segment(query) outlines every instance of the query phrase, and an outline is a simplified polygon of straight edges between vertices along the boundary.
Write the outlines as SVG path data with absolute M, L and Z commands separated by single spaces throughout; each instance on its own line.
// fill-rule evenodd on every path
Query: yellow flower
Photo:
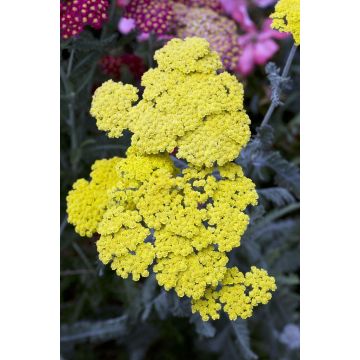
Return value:
M 210 51 L 210 45 L 205 39 L 198 37 L 189 37 L 184 40 L 178 39 L 174 39 L 168 42 L 166 46 L 156 52 L 154 58 L 157 62 L 160 70 L 165 72 L 174 70 L 178 70 L 186 74 L 193 72 L 206 73 L 215 73 L 215 71 L 221 69 L 222 66 L 219 55 L 215 52 Z
M 108 191 L 117 183 L 118 179 L 115 168 L 116 164 L 122 159 L 115 157 L 108 160 L 99 160 L 94 163 L 92 167 L 92 171 L 90 175 L 92 179 L 88 181 L 84 179 L 80 179 L 75 182 L 72 189 L 67 196 L 67 205 L 68 221 L 75 226 L 75 231 L 80 235 L 90 237 L 96 232 L 98 224 L 101 220 L 106 208 L 108 201 Z
M 273 20 L 271 27 L 280 31 L 281 32 L 290 32 L 294 39 L 296 45 L 300 45 L 300 0 L 279 0 L 275 7 L 275 12 L 270 15 Z
M 210 167 L 216 163 L 220 166 L 236 158 L 250 138 L 250 121 L 243 107 L 243 87 L 234 76 L 226 72 L 216 73 L 222 66 L 218 54 L 210 49 L 209 43 L 205 39 L 194 37 L 183 39 L 172 39 L 161 49 L 156 52 L 154 57 L 158 63 L 158 68 L 148 70 L 142 77 L 143 97 L 134 107 L 130 105 L 137 100 L 136 89 L 130 86 L 108 81 L 101 86 L 94 95 L 91 113 L 96 118 L 99 129 L 108 131 L 110 137 L 119 137 L 122 133 L 123 129 L 127 128 L 133 133 L 132 144 L 140 154 L 157 154 L 161 152 L 171 152 L 177 147 L 179 157 L 185 159 L 193 165 Z
M 97 249 L 99 253 L 99 259 L 105 264 L 111 262 L 111 268 L 116 271 L 117 275 L 127 279 L 129 274 L 132 274 L 133 280 L 137 281 L 141 276 L 145 277 L 149 276 L 148 268 L 154 260 L 155 254 L 153 246 L 149 243 L 144 243 L 144 239 L 150 234 L 149 230 L 145 228 L 140 224 L 136 224 L 133 228 L 129 228 L 123 227 L 113 234 L 109 235 L 102 235 L 97 242 Z
M 94 92 L 90 113 L 94 117 L 96 118 L 98 128 L 108 132 L 108 136 L 112 138 L 117 138 L 121 136 L 124 129 L 129 128 L 129 117 L 128 113 L 132 105 L 132 103 L 138 100 L 138 94 L 137 96 L 138 89 L 131 85 L 123 85 L 121 82 L 117 83 L 111 80 L 108 80 Z
M 127 278 L 130 274 L 135 281 L 148 276 L 152 263 L 158 284 L 167 290 L 174 289 L 178 296 L 186 296 L 192 299 L 192 310 L 199 312 L 204 320 L 219 318 L 219 311 L 223 308 L 231 320 L 250 317 L 254 306 L 268 303 L 276 287 L 274 278 L 268 276 L 266 271 L 253 267 L 245 275 L 236 268 L 227 268 L 228 258 L 227 253 L 238 246 L 250 220 L 245 211 L 248 206 L 257 204 L 258 196 L 253 182 L 244 176 L 241 167 L 231 162 L 250 139 L 249 119 L 243 107 L 243 87 L 235 77 L 226 72 L 217 72 L 222 67 L 219 55 L 211 50 L 208 41 L 200 38 L 188 38 L 184 40 L 174 39 L 154 54 L 159 66 L 144 74 L 142 81 L 144 89 L 142 100 L 133 105 L 138 99 L 136 87 L 110 81 L 104 83 L 94 94 L 91 113 L 96 119 L 99 129 L 107 131 L 110 137 L 120 137 L 125 128 L 133 132 L 132 143 L 126 157 L 98 161 L 93 165 L 90 181 L 79 179 L 67 196 L 69 220 L 79 234 L 89 236 L 96 232 L 101 235 L 96 244 L 100 260 L 115 270 L 117 275 Z M 180 172 L 173 164 L 168 153 L 178 147 L 178 156 L 187 160 L 190 166 Z
M 199 312 L 203 320 L 206 321 L 210 318 L 215 319 L 219 318 L 219 313 L 223 304 L 223 309 L 228 315 L 231 320 L 236 320 L 238 316 L 244 319 L 252 316 L 253 308 L 261 304 L 267 304 L 272 297 L 271 292 L 276 290 L 275 279 L 269 275 L 265 270 L 252 266 L 250 271 L 245 274 L 241 273 L 236 267 L 229 268 L 221 282 L 221 289 L 218 290 L 213 287 L 207 289 L 203 297 L 199 299 L 192 299 L 192 312 Z
M 154 267 L 154 272 L 157 273 L 156 278 L 159 284 L 167 290 L 174 288 L 177 294 L 181 297 L 185 295 L 194 299 L 198 299 L 202 297 L 208 285 L 216 286 L 223 277 L 226 272 L 226 266 L 228 259 L 225 254 L 214 250 L 211 246 L 196 253 L 192 253 L 186 256 L 171 254 L 164 258 L 158 258 L 157 263 Z

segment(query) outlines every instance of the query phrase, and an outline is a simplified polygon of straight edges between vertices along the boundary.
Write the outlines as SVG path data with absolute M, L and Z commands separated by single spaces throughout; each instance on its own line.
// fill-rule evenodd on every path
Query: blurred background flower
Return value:
M 123 54 L 118 56 L 111 55 L 107 55 L 102 57 L 100 61 L 100 66 L 103 73 L 111 78 L 115 80 L 121 80 L 122 70 L 127 69 L 133 75 L 135 79 L 139 80 L 145 71 L 145 67 L 144 62 L 142 58 L 134 54 Z
M 275 31 L 270 28 L 271 21 L 265 16 L 260 17 L 256 16 L 256 21 L 251 17 L 251 13 L 258 12 L 274 3 L 274 0 L 183 0 L 150 1 L 146 0 L 120 1 L 124 10 L 118 24 L 119 31 L 123 34 L 127 34 L 136 29 L 140 32 L 137 36 L 138 41 L 147 41 L 151 32 L 160 40 L 167 40 L 175 36 L 182 38 L 193 36 L 198 36 L 207 39 L 211 45 L 221 56 L 226 69 L 234 71 L 246 77 L 252 73 L 257 65 L 263 66 L 272 58 L 279 49 L 278 40 L 287 38 L 288 34 Z
M 239 46 L 242 48 L 242 52 L 238 60 L 237 69 L 242 75 L 247 76 L 253 71 L 256 65 L 265 65 L 279 49 L 279 45 L 273 40 L 278 39 L 285 39 L 289 34 L 285 33 L 281 33 L 270 28 L 271 19 L 266 19 L 263 24 L 260 30 L 254 28 L 243 35 L 239 36 L 238 39 Z
M 109 6 L 108 0 L 62 0 L 60 3 L 60 20 L 61 36 L 65 39 L 79 35 L 83 31 L 85 26 L 90 26 L 95 29 L 100 29 L 105 21 L 107 21 L 108 17 L 107 11 Z
M 154 33 L 158 35 L 164 35 L 169 33 L 172 19 L 173 15 L 172 5 L 170 1 L 166 0 L 132 0 L 125 6 L 124 11 L 124 17 L 127 19 L 131 19 L 135 22 L 136 26 L 141 32 L 148 33 Z
M 183 38 L 195 36 L 204 38 L 208 40 L 213 50 L 217 51 L 220 55 L 224 64 L 227 69 L 235 70 L 235 69 L 240 52 L 240 48 L 237 42 L 237 30 L 236 25 L 232 20 L 217 13 L 209 8 L 201 7 L 191 7 L 180 4 L 174 4 L 175 22 L 175 32 L 178 37 Z
M 300 329 L 298 325 L 292 324 L 287 324 L 284 328 L 282 332 L 279 337 L 280 341 L 281 342 L 287 346 L 288 348 L 292 350 L 297 349 L 300 347 Z

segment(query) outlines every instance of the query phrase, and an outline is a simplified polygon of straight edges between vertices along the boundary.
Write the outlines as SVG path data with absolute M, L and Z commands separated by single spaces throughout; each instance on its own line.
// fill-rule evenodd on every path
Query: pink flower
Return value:
M 265 8 L 266 7 L 275 3 L 277 1 L 275 0 L 253 0 L 254 2 L 257 6 Z
M 129 0 L 117 0 L 117 4 L 119 7 L 123 7 L 127 5 L 129 5 L 127 4 L 131 1 Z
M 139 42 L 143 42 L 148 40 L 150 36 L 150 33 L 142 32 L 140 32 L 137 36 L 137 41 Z
M 230 15 L 233 19 L 239 23 L 243 29 L 247 31 L 254 30 L 256 29 L 255 25 L 249 16 L 247 7 L 248 1 L 246 0 L 221 0 L 221 2 L 226 13 Z
M 263 24 L 262 29 L 259 31 L 255 29 L 248 32 L 244 35 L 239 36 L 238 41 L 239 45 L 242 47 L 243 51 L 239 58 L 237 69 L 243 76 L 248 76 L 254 69 L 256 65 L 264 65 L 278 51 L 279 45 L 272 39 L 283 39 L 290 35 L 287 33 L 281 33 L 271 29 L 270 25 L 272 21 L 271 19 L 266 19 Z
M 248 6 L 255 5 L 259 7 L 267 7 L 277 1 L 275 0 L 219 0 L 222 4 L 224 11 L 240 24 L 243 30 L 248 31 L 257 29 L 254 23 L 251 19 L 248 12 Z
M 119 22 L 118 24 L 118 28 L 119 32 L 123 34 L 127 34 L 134 30 L 136 26 L 135 20 L 131 18 L 128 18 L 122 17 Z
M 139 42 L 143 42 L 149 40 L 150 36 L 150 33 L 142 32 L 137 35 L 137 41 Z M 165 34 L 163 35 L 157 35 L 157 39 L 160 40 L 164 40 L 166 41 L 171 39 L 175 37 L 173 35 L 169 35 Z

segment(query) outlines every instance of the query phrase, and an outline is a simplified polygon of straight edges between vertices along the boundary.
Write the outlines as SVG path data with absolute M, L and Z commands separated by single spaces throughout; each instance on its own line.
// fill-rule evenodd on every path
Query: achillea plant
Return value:
M 173 12 L 171 2 L 167 0 L 132 0 L 125 7 L 124 17 L 128 19 L 133 19 L 137 28 L 143 32 L 148 33 L 152 32 L 158 35 L 166 34 L 169 32 L 171 21 L 173 17 Z
M 106 130 L 111 137 L 119 137 L 124 129 L 130 129 L 134 134 L 126 157 L 98 161 L 94 164 L 90 181 L 83 179 L 77 181 L 67 197 L 69 220 L 80 235 L 91 236 L 96 233 L 101 234 L 97 244 L 100 261 L 111 266 L 120 277 L 127 278 L 130 274 L 135 281 L 154 272 L 159 285 L 168 290 L 174 289 L 179 297 L 187 296 L 191 299 L 193 312 L 199 312 L 203 320 L 218 319 L 221 308 L 232 320 L 251 317 L 254 306 L 268 302 L 276 288 L 275 281 L 265 270 L 253 267 L 245 274 L 235 267 L 227 267 L 229 252 L 240 245 L 240 241 L 249 223 L 249 217 L 245 212 L 248 206 L 257 204 L 258 196 L 253 182 L 244 176 L 241 167 L 232 162 L 250 138 L 249 120 L 243 107 L 243 88 L 236 78 L 225 72 L 218 74 L 221 64 L 218 54 L 210 50 L 208 41 L 198 38 L 189 38 L 184 40 L 174 39 L 154 55 L 159 67 L 144 74 L 142 84 L 145 88 L 142 100 L 133 106 L 138 97 L 136 88 L 111 81 L 105 83 L 94 95 L 91 112 L 96 118 L 99 129 Z M 175 166 L 168 154 L 178 147 L 177 156 L 187 159 L 188 166 L 181 170 Z
M 90 112 L 97 120 L 97 127 L 108 132 L 109 137 L 119 138 L 125 128 L 134 132 L 132 142 L 141 154 L 155 154 L 165 151 L 169 153 L 178 148 L 177 156 L 196 166 L 211 166 L 216 164 L 221 166 L 235 159 L 250 138 L 249 119 L 243 107 L 243 87 L 234 76 L 227 72 L 217 73 L 223 67 L 219 55 L 210 49 L 209 43 L 204 39 L 193 37 L 185 40 L 173 39 L 164 47 L 155 53 L 155 58 L 158 63 L 158 68 L 148 70 L 142 77 L 142 84 L 145 88 L 142 100 L 132 106 L 138 99 L 138 89 L 133 86 L 109 81 L 96 90 Z
M 60 0 L 60 29 L 62 38 L 66 39 L 77 36 L 83 31 L 85 26 L 90 26 L 95 29 L 100 29 L 105 21 L 107 21 L 108 17 L 107 11 L 109 6 L 108 0 Z
M 294 39 L 296 45 L 300 45 L 300 0 L 279 0 L 275 7 L 275 12 L 269 16 L 273 19 L 272 28 L 277 30 L 281 32 L 290 32 Z

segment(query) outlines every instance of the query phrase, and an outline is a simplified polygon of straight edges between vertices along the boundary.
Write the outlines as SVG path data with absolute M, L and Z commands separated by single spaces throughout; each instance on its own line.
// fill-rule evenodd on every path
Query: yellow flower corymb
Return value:
M 159 66 L 146 72 L 141 80 L 144 90 L 142 98 L 138 103 L 137 89 L 130 85 L 108 81 L 95 91 L 90 114 L 96 117 L 98 128 L 108 132 L 109 137 L 120 137 L 126 128 L 133 132 L 132 143 L 125 157 L 96 161 L 92 168 L 91 180 L 79 179 L 67 196 L 69 221 L 80 235 L 90 236 L 96 233 L 100 236 L 96 244 L 100 261 L 111 266 L 118 276 L 125 278 L 131 276 L 134 281 L 149 276 L 151 268 L 159 285 L 168 290 L 173 289 L 179 297 L 188 296 L 192 301 L 192 311 L 200 313 L 203 320 L 218 319 L 220 310 L 226 312 L 231 320 L 250 317 L 255 306 L 267 303 L 276 287 L 274 278 L 269 276 L 265 270 L 255 268 L 243 275 L 236 267 L 228 268 L 228 252 L 237 247 L 249 223 L 249 216 L 245 211 L 249 205 L 256 205 L 258 198 L 254 183 L 245 176 L 240 166 L 232 162 L 250 139 L 249 119 L 243 107 L 243 88 L 235 77 L 226 72 L 218 72 L 222 66 L 218 54 L 211 50 L 207 41 L 200 38 L 188 38 L 184 40 L 174 39 L 154 54 Z M 180 161 L 168 155 L 177 147 L 177 157 L 186 159 L 188 163 L 180 169 L 175 166 Z
M 192 299 L 192 308 L 193 312 L 199 312 L 203 320 L 214 319 L 219 319 L 218 313 L 223 305 L 223 309 L 228 315 L 231 320 L 235 320 L 239 317 L 245 319 L 252 316 L 253 308 L 261 304 L 267 304 L 272 296 L 270 291 L 276 291 L 275 279 L 269 276 L 265 270 L 252 266 L 251 271 L 244 274 L 234 267 L 228 269 L 222 281 L 220 290 L 213 288 L 209 288 L 201 299 Z
M 117 174 L 115 169 L 116 165 L 122 159 L 115 157 L 108 160 L 99 160 L 94 163 L 92 167 L 92 171 L 90 175 L 92 179 L 90 182 L 84 179 L 80 179 L 75 182 L 72 189 L 67 196 L 67 204 L 68 222 L 75 226 L 75 230 L 79 235 L 91 237 L 96 231 L 98 224 L 101 220 L 105 211 L 108 200 L 107 191 L 113 187 L 117 182 Z
M 124 129 L 129 128 L 129 123 L 128 112 L 132 105 L 132 103 L 138 100 L 137 89 L 131 85 L 124 85 L 121 83 L 116 83 L 111 80 L 109 80 L 96 90 L 93 97 L 92 106 L 90 112 L 97 120 L 97 125 L 100 130 L 108 131 L 108 136 L 117 138 L 121 136 Z
M 271 27 L 281 32 L 290 32 L 294 39 L 296 45 L 300 45 L 300 0 L 279 0 L 275 7 L 275 12 L 269 16 L 273 19 Z
M 107 131 L 110 137 L 120 137 L 125 127 L 133 132 L 132 143 L 140 154 L 156 154 L 160 152 L 171 152 L 178 147 L 178 157 L 186 159 L 191 165 L 211 167 L 215 164 L 222 166 L 237 157 L 250 138 L 250 121 L 243 107 L 243 87 L 234 76 L 226 72 L 218 73 L 222 66 L 219 55 L 210 49 L 210 45 L 205 39 L 194 37 L 183 39 L 172 39 L 161 49 L 156 52 L 154 57 L 158 63 L 158 68 L 148 70 L 142 77 L 143 97 L 134 107 L 130 105 L 137 100 L 136 88 L 111 81 L 105 83 L 94 93 L 91 114 L 97 119 L 98 128 Z
M 134 281 L 149 276 L 149 267 L 154 264 L 153 270 L 158 284 L 167 290 L 174 289 L 178 296 L 186 296 L 192 299 L 192 311 L 198 311 L 204 320 L 219 318 L 219 312 L 222 308 L 232 320 L 239 316 L 245 318 L 252 315 L 252 309 L 259 304 L 266 304 L 271 298 L 270 292 L 276 289 L 274 279 L 268 276 L 266 271 L 254 268 L 244 275 L 236 268 L 227 268 L 228 259 L 227 252 L 240 245 L 240 240 L 249 223 L 249 217 L 244 211 L 250 205 L 256 205 L 258 196 L 253 182 L 244 176 L 243 172 L 238 165 L 231 163 L 215 168 L 186 168 L 180 174 L 167 155 L 140 155 L 135 147 L 130 147 L 125 158 L 116 158 L 98 161 L 94 164 L 90 182 L 80 178 L 68 195 L 69 220 L 76 226 L 76 231 L 83 235 L 90 235 L 96 232 L 100 235 L 97 245 L 100 260 L 105 264 L 111 264 L 111 268 L 121 277 L 126 278 L 131 274 Z

